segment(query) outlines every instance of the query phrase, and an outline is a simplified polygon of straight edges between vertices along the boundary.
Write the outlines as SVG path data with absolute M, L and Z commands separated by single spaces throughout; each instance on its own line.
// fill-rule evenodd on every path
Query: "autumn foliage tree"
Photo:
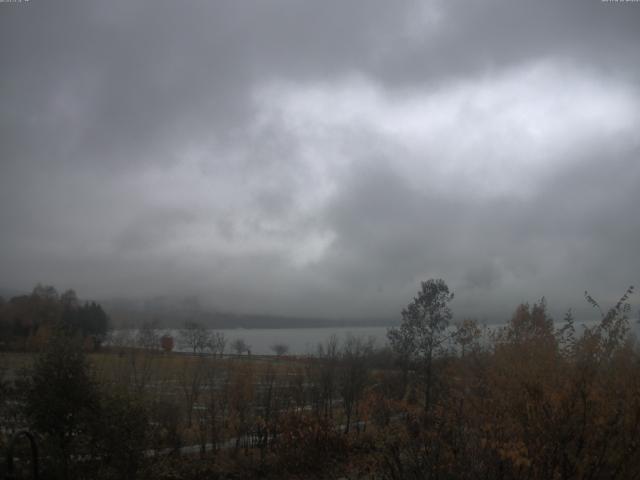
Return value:
M 61 294 L 52 286 L 37 284 L 30 294 L 14 296 L 0 305 L 0 347 L 33 350 L 41 350 L 46 344 L 55 329 L 62 328 L 69 334 L 92 339 L 91 345 L 99 346 L 105 338 L 109 322 L 109 317 L 100 305 L 95 302 L 80 302 L 74 290 L 70 289 Z
M 413 363 L 419 371 L 424 391 L 424 403 L 425 421 L 427 421 L 432 404 L 432 393 L 434 381 L 434 357 L 447 339 L 446 330 L 452 318 L 452 312 L 448 303 L 455 297 L 443 279 L 431 279 L 421 283 L 421 288 L 417 295 L 402 312 L 402 321 L 400 327 L 388 329 L 388 338 L 392 348 L 398 355 Z
M 433 421 L 423 425 L 409 405 L 405 407 L 404 423 L 390 423 L 380 431 L 375 457 L 378 477 L 393 479 L 460 478 L 546 479 L 607 478 L 636 478 L 640 473 L 639 451 L 640 419 L 640 355 L 629 330 L 630 297 L 634 290 L 630 287 L 612 308 L 604 309 L 587 293 L 586 300 L 600 312 L 600 321 L 594 326 L 585 326 L 578 333 L 571 311 L 565 316 L 563 324 L 556 328 L 543 299 L 532 305 L 519 305 L 507 325 L 494 329 L 484 344 L 463 355 L 460 350 L 454 357 L 440 356 L 439 361 L 446 374 L 442 376 L 439 396 L 432 400 Z

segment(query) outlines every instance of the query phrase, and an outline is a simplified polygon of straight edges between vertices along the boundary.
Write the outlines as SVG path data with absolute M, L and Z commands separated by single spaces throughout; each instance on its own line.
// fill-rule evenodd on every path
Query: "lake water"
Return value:
M 270 347 L 275 344 L 283 344 L 289 347 L 289 354 L 300 355 L 316 352 L 318 343 L 325 343 L 334 334 L 342 344 L 349 334 L 366 339 L 373 338 L 377 347 L 385 346 L 387 327 L 349 327 L 339 328 L 331 327 L 329 328 L 301 328 L 267 329 L 221 329 L 216 331 L 224 334 L 228 341 L 226 352 L 231 353 L 230 344 L 237 339 L 243 339 L 250 347 L 252 355 L 274 354 Z M 177 330 L 169 332 L 177 341 L 179 337 Z M 175 349 L 180 350 L 177 344 Z
M 319 343 L 326 343 L 334 334 L 342 345 L 349 335 L 364 339 L 373 339 L 375 347 L 382 347 L 386 345 L 388 327 L 370 326 L 368 327 L 337 327 L 315 328 L 249 329 L 220 329 L 216 331 L 224 334 L 227 340 L 226 353 L 232 353 L 230 345 L 234 340 L 242 339 L 249 345 L 252 354 L 261 355 L 273 354 L 271 347 L 275 344 L 283 344 L 289 347 L 289 354 L 296 355 L 315 354 Z M 157 332 L 158 335 L 169 334 L 176 340 L 175 351 L 188 351 L 180 346 L 179 337 L 179 330 L 161 330 Z M 576 334 L 580 335 L 584 326 L 594 326 L 596 322 L 590 321 L 588 322 L 575 322 Z M 634 321 L 630 326 L 633 333 L 640 337 L 640 330 Z M 554 327 L 559 328 L 563 326 L 562 322 L 557 322 Z M 498 324 L 488 327 L 491 329 L 500 327 Z M 134 336 L 136 331 L 132 329 L 129 334 Z
M 375 347 L 382 347 L 386 345 L 388 327 L 329 327 L 327 328 L 301 328 L 279 329 L 225 329 L 217 330 L 225 335 L 228 340 L 226 353 L 231 353 L 230 344 L 235 340 L 240 338 L 250 345 L 252 354 L 274 354 L 270 347 L 278 342 L 289 346 L 289 354 L 300 355 L 316 353 L 318 344 L 326 342 L 334 334 L 342 344 L 349 335 L 366 339 L 373 338 Z M 576 322 L 576 333 L 580 334 L 583 330 L 583 326 L 593 326 L 596 322 Z M 554 327 L 559 328 L 563 327 L 563 322 L 557 322 Z M 179 338 L 177 330 L 171 332 L 175 339 Z M 503 325 L 492 325 L 490 329 L 501 327 Z

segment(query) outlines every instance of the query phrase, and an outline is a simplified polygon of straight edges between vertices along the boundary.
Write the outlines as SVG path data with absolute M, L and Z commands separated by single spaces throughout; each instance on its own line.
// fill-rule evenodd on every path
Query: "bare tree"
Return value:
M 240 338 L 234 340 L 231 344 L 231 348 L 235 351 L 237 355 L 241 355 L 245 352 L 249 352 L 251 347 L 246 343 L 244 339 Z
M 194 321 L 185 321 L 182 328 L 179 333 L 179 338 L 181 346 L 190 350 L 195 354 L 204 352 L 211 345 L 211 336 L 210 331 L 205 328 L 202 324 Z
M 336 335 L 332 335 L 324 344 L 318 344 L 317 351 L 317 361 L 311 367 L 309 374 L 312 385 L 312 400 L 317 414 L 329 418 L 333 416 L 333 402 L 337 387 L 337 373 L 339 357 L 338 339 Z
M 346 340 L 342 354 L 342 367 L 339 381 L 340 387 L 346 419 L 345 433 L 349 432 L 353 417 L 358 421 L 359 404 L 362 399 L 368 378 L 367 360 L 373 350 L 373 341 L 355 337 L 350 335 Z
M 139 392 L 143 391 L 151 381 L 154 371 L 154 364 L 157 359 L 155 349 L 159 347 L 159 339 L 153 323 L 145 322 L 137 331 L 133 332 L 122 331 L 113 333 L 109 343 L 119 349 L 118 361 L 114 365 L 113 380 L 128 388 L 132 388 Z
M 181 368 L 178 380 L 181 389 L 185 400 L 188 427 L 192 427 L 192 416 L 193 408 L 200 396 L 205 377 L 205 362 L 203 357 L 198 357 L 184 358 L 183 356 Z
M 230 413 L 229 418 L 231 428 L 235 437 L 234 456 L 238 451 L 242 441 L 246 442 L 253 420 L 253 410 L 252 406 L 254 402 L 254 371 L 253 367 L 250 363 L 238 362 L 229 372 L 231 376 L 227 393 Z
M 158 322 L 155 320 L 150 322 L 144 321 L 136 333 L 135 344 L 139 348 L 150 350 L 156 350 L 160 348 L 160 338 L 158 334 Z
M 276 371 L 273 365 L 269 363 L 266 369 L 259 378 L 259 391 L 256 399 L 260 420 L 257 425 L 257 434 L 259 441 L 261 460 L 264 461 L 265 450 L 269 442 L 270 437 L 275 435 L 275 427 L 277 423 L 278 407 L 279 395 L 278 397 L 279 389 L 277 383 L 277 376 Z
M 272 345 L 271 344 L 270 349 L 278 356 L 282 356 L 287 354 L 289 350 L 289 346 L 283 343 L 277 343 Z
M 209 340 L 209 344 L 208 348 L 214 355 L 218 355 L 222 357 L 226 348 L 228 340 L 225 335 L 221 332 L 215 332 L 210 335 Z
M 228 374 L 221 364 L 219 360 L 214 357 L 208 357 L 206 363 L 203 391 L 204 399 L 204 409 L 202 412 L 201 422 L 205 422 L 201 427 L 205 433 L 204 437 L 203 450 L 206 445 L 206 438 L 207 434 L 215 450 L 220 442 L 227 414 L 227 394 Z

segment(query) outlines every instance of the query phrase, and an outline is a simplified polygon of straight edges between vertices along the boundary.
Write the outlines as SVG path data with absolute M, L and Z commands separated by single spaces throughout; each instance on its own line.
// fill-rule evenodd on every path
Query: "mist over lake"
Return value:
M 271 346 L 278 343 L 289 346 L 289 354 L 298 355 L 312 354 L 316 352 L 319 343 L 326 343 L 334 334 L 341 344 L 350 335 L 367 339 L 370 338 L 374 339 L 376 348 L 386 345 L 386 337 L 387 327 L 351 327 L 337 328 L 298 328 L 276 329 L 232 329 L 218 330 L 228 339 L 227 352 L 230 352 L 229 344 L 238 339 L 244 339 L 250 347 L 251 353 L 260 355 L 273 354 Z M 178 331 L 172 331 L 178 339 Z M 181 347 L 178 341 L 178 350 L 183 351 Z
M 342 344 L 349 335 L 366 339 L 373 338 L 375 347 L 383 347 L 386 343 L 386 337 L 387 327 L 329 327 L 322 328 L 242 329 L 216 329 L 215 332 L 223 333 L 227 341 L 226 353 L 231 353 L 231 345 L 234 340 L 243 339 L 249 346 L 251 353 L 257 355 L 268 355 L 274 353 L 271 347 L 275 344 L 283 344 L 290 348 L 287 354 L 298 355 L 314 354 L 319 343 L 324 343 L 335 335 Z M 156 330 L 158 336 L 168 334 L 175 338 L 175 346 L 174 351 L 189 351 L 188 347 L 180 344 L 180 330 L 176 329 Z M 137 330 L 118 330 L 113 333 L 114 337 L 124 334 L 134 339 Z
M 248 344 L 251 354 L 258 355 L 273 355 L 272 346 L 278 344 L 287 345 L 289 355 L 312 355 L 316 353 L 318 344 L 324 344 L 334 335 L 341 346 L 349 336 L 351 336 L 367 340 L 372 340 L 375 348 L 382 348 L 388 345 L 387 334 L 390 327 L 376 326 L 367 326 L 363 327 L 334 327 L 312 328 L 281 328 L 247 329 L 243 328 L 229 329 L 210 329 L 224 335 L 227 341 L 225 353 L 232 353 L 231 345 L 235 340 L 242 339 Z M 172 336 L 175 340 L 175 352 L 189 352 L 190 348 L 182 344 L 180 340 L 180 329 L 158 329 L 154 332 L 159 337 L 166 334 Z M 577 321 L 574 323 L 576 335 L 580 336 L 586 327 L 592 327 L 598 324 L 597 319 L 584 322 Z M 115 330 L 112 334 L 113 338 L 124 336 L 133 339 L 137 333 L 136 328 L 126 330 Z M 637 336 L 640 334 L 640 329 L 637 322 L 631 322 L 630 331 Z M 500 328 L 505 325 L 488 325 L 485 334 Z M 557 330 L 565 326 L 563 321 L 555 321 L 553 327 Z M 453 332 L 453 324 L 447 328 L 449 332 Z

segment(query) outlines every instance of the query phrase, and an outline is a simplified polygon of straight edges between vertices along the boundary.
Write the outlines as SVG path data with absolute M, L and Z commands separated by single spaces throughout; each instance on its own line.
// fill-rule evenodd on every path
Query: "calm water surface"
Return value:
M 365 339 L 373 339 L 375 347 L 384 347 L 387 343 L 386 335 L 389 327 L 345 327 L 262 329 L 219 329 L 214 331 L 223 333 L 227 340 L 227 348 L 225 353 L 232 353 L 230 345 L 235 339 L 243 339 L 250 347 L 251 353 L 259 355 L 268 354 L 273 354 L 271 347 L 275 344 L 284 344 L 288 346 L 290 355 L 316 354 L 318 343 L 326 343 L 334 334 L 341 345 L 349 335 Z M 168 334 L 173 336 L 176 341 L 175 351 L 181 351 L 189 350 L 180 345 L 179 329 L 157 331 L 158 335 Z M 576 333 L 580 335 L 585 325 L 593 326 L 596 322 L 576 322 Z M 630 329 L 640 337 L 640 330 L 637 324 L 632 324 Z M 557 322 L 554 327 L 559 328 L 564 324 Z M 136 330 L 129 330 L 129 335 L 135 335 Z M 500 326 L 494 325 L 490 329 L 498 328 Z
M 365 338 L 373 338 L 376 346 L 385 346 L 387 327 L 347 327 L 341 328 L 329 327 L 327 328 L 300 328 L 278 329 L 221 329 L 216 331 L 223 333 L 227 339 L 227 352 L 231 354 L 230 344 L 235 340 L 240 338 L 250 345 L 252 354 L 273 354 L 270 346 L 279 343 L 289 346 L 289 354 L 300 355 L 316 352 L 318 343 L 325 343 L 334 334 L 342 344 L 348 335 Z M 179 338 L 177 330 L 171 332 L 175 339 Z

